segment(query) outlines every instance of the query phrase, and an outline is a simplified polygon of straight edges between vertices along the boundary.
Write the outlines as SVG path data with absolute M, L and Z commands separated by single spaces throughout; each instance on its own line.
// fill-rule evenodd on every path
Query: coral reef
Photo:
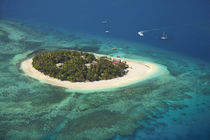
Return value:
M 172 116 L 172 124 L 184 123 L 180 118 L 184 117 L 189 119 L 193 119 L 191 113 L 197 111 L 203 114 L 209 110 L 210 80 L 210 66 L 193 60 L 181 57 L 177 57 L 176 54 L 170 54 L 158 49 L 137 46 L 136 49 L 132 49 L 132 44 L 125 44 L 124 48 L 117 50 L 113 53 L 133 59 L 149 59 L 166 66 L 170 73 L 125 87 L 116 89 L 109 91 L 100 91 L 88 93 L 81 93 L 78 91 L 71 91 L 61 88 L 43 83 L 26 76 L 23 72 L 19 70 L 19 64 L 23 59 L 43 50 L 64 48 L 102 53 L 113 52 L 108 46 L 101 41 L 79 37 L 76 35 L 67 36 L 64 40 L 57 38 L 50 31 L 46 34 L 36 31 L 19 23 L 1 20 L 0 29 L 0 127 L 0 139 L 13 140 L 21 140 L 23 139 L 32 140 L 36 139 L 63 140 L 71 138 L 71 140 L 92 139 L 98 140 L 115 138 L 116 134 L 130 138 L 139 130 L 143 133 L 149 135 L 157 132 L 156 128 L 169 126 L 163 120 L 170 111 L 181 112 L 179 117 Z M 121 45 L 117 45 L 113 43 L 112 46 L 121 48 Z

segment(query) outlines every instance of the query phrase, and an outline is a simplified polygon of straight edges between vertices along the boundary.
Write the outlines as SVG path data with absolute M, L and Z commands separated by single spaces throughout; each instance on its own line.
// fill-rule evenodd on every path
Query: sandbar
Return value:
M 137 61 L 126 59 L 120 59 L 126 61 L 127 64 L 129 65 L 128 72 L 127 74 L 121 77 L 113 78 L 115 79 L 104 80 L 89 82 L 78 82 L 62 81 L 58 79 L 45 75 L 39 71 L 34 68 L 32 64 L 33 60 L 32 57 L 21 62 L 21 69 L 29 76 L 33 78 L 44 82 L 50 84 L 71 89 L 88 90 L 92 90 L 105 89 L 119 87 L 125 86 L 140 80 L 143 80 L 157 72 L 158 68 L 158 66 L 156 64 L 148 62 L 141 61 Z

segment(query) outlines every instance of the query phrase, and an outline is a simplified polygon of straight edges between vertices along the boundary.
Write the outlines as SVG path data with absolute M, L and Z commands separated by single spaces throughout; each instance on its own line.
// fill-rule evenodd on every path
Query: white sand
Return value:
M 45 82 L 51 84 L 63 87 L 72 89 L 89 90 L 101 89 L 112 88 L 116 87 L 123 86 L 127 85 L 139 80 L 142 80 L 153 74 L 157 71 L 158 68 L 159 67 L 154 64 L 146 62 L 134 61 L 130 60 L 126 60 L 126 61 L 129 66 L 128 70 L 130 71 L 125 75 L 123 77 L 113 78 L 115 79 L 97 81 L 91 82 L 75 82 L 63 81 L 47 76 L 35 69 L 32 65 L 32 59 L 27 59 L 21 63 L 21 67 L 24 72 L 29 76 L 34 78 Z

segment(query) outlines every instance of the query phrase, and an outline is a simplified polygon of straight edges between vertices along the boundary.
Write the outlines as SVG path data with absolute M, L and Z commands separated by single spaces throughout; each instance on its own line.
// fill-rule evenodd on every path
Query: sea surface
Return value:
M 124 140 L 210 140 L 210 13 L 210 0 L 178 0 L 174 1 L 158 0 L 92 0 L 88 1 L 80 0 L 38 0 L 34 1 L 26 0 L 0 0 L 0 140 Z M 148 61 L 162 65 L 166 70 L 158 76 L 127 86 L 108 91 L 104 90 L 88 92 L 87 93 L 58 87 L 44 83 L 29 77 L 20 69 L 20 63 L 26 59 L 41 51 L 60 49 L 71 49 L 107 55 L 119 56 L 123 58 Z M 167 36 L 166 40 L 160 39 L 164 31 Z M 144 31 L 144 37 L 138 36 L 138 31 Z

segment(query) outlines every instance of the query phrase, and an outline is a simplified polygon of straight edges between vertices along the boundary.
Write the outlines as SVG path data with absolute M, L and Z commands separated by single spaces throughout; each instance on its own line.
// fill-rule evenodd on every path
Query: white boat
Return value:
M 109 30 L 105 30 L 105 33 L 109 33 L 110 31 Z
M 144 35 L 144 33 L 143 35 L 144 31 L 139 31 L 138 34 L 139 36 L 143 37 Z
M 167 39 L 167 35 L 164 31 L 161 37 L 162 40 L 166 40 Z

